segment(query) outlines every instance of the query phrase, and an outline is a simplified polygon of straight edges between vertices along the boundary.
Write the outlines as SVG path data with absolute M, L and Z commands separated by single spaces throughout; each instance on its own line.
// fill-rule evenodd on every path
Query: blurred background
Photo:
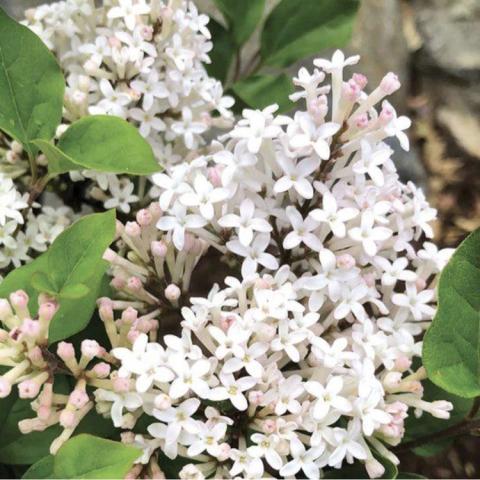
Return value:
M 438 209 L 439 217 L 436 226 L 436 242 L 443 246 L 456 246 L 471 231 L 480 226 L 480 0 L 362 0 L 352 40 L 347 50 L 351 53 L 359 53 L 363 56 L 359 70 L 370 78 L 370 86 L 375 86 L 387 71 L 398 73 L 404 87 L 391 98 L 399 112 L 411 116 L 413 123 L 410 131 L 411 149 L 407 154 L 396 149 L 396 163 L 403 179 L 412 180 L 422 186 L 432 205 Z M 480 478 L 480 462 L 478 437 L 458 438 L 447 450 L 433 456 L 427 451 L 405 454 L 402 458 L 404 471 L 414 471 L 430 478 Z M 46 2 L 43 0 L 0 0 L 0 5 L 17 18 L 21 18 L 25 9 Z M 199 6 L 213 16 L 217 16 L 210 0 L 194 0 Z M 300 63 L 311 68 L 311 58 Z M 269 0 L 269 8 L 276 4 L 275 0 Z M 254 36 L 251 40 L 252 44 L 259 40 Z M 324 56 L 332 52 L 318 52 Z M 296 64 L 291 73 L 299 68 Z

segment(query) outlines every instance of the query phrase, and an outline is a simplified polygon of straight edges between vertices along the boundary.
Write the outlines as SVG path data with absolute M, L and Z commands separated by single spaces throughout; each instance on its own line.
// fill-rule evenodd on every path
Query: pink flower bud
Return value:
M 226 333 L 230 327 L 236 320 L 235 316 L 231 315 L 225 315 L 227 316 L 223 316 L 220 321 L 220 326 Z
M 377 460 L 373 457 L 369 458 L 365 461 L 365 467 L 370 478 L 379 478 L 383 475 L 385 471 L 385 467 Z
M 118 290 L 121 290 L 125 288 L 126 287 L 126 283 L 125 279 L 119 276 L 114 276 L 109 284 L 113 287 Z
M 121 435 L 121 442 L 125 444 L 130 444 L 134 442 L 135 440 L 135 433 L 130 431 L 125 431 L 127 432 L 121 432 L 120 437 Z
M 128 333 L 127 336 L 128 341 L 133 344 L 142 332 L 139 331 L 135 329 L 131 329 Z
M 361 91 L 357 83 L 352 80 L 347 81 L 349 82 L 344 82 L 342 88 L 342 92 L 343 96 L 347 98 L 349 101 L 353 102 L 357 100 L 359 98 Z
M 368 287 L 373 287 L 375 284 L 375 275 L 372 273 L 367 273 L 363 275 L 363 278 L 365 282 Z
M 153 219 L 152 215 L 149 210 L 145 209 L 142 209 L 137 212 L 136 217 L 137 223 L 141 226 L 147 226 L 151 224 Z
M 40 388 L 40 384 L 31 379 L 22 381 L 18 385 L 18 390 L 20 398 L 24 399 L 31 398 L 35 398 L 39 394 Z
M 415 282 L 416 287 L 418 291 L 424 290 L 426 287 L 426 282 L 423 278 L 419 277 L 418 277 Z
M 268 419 L 264 421 L 262 425 L 263 431 L 268 434 L 270 434 L 276 431 L 277 425 L 275 420 L 271 419 Z
M 259 278 L 255 280 L 255 287 L 258 289 L 267 289 L 271 287 L 271 283 L 265 278 Z
M 262 401 L 264 396 L 263 392 L 259 391 L 250 391 L 248 394 L 249 403 L 253 405 L 259 405 Z
M 154 31 L 152 27 L 148 25 L 142 25 L 139 30 L 140 31 L 140 35 L 144 40 L 148 41 L 152 40 L 153 36 L 153 31 Z
M 97 356 L 101 353 L 101 348 L 97 341 L 93 340 L 86 339 L 82 341 L 81 346 L 81 354 L 88 358 L 93 358 Z
M 102 321 L 112 321 L 114 317 L 113 310 L 113 305 L 110 299 L 104 297 L 98 302 L 99 306 L 99 315 Z
M 40 405 L 37 411 L 37 415 L 39 419 L 44 421 L 48 419 L 50 417 L 51 413 L 51 407 L 47 405 Z
M 97 364 L 93 367 L 92 372 L 99 378 L 106 378 L 109 376 L 111 369 L 110 365 L 104 362 L 102 362 Z
M 224 442 L 219 445 L 217 456 L 216 454 L 218 461 L 223 462 L 227 460 L 230 456 L 231 448 L 229 444 L 225 442 Z
M 28 353 L 28 357 L 31 361 L 35 363 L 39 363 L 43 361 L 43 355 L 40 347 L 38 346 L 34 346 Z
M 74 358 L 75 357 L 75 353 L 73 345 L 71 343 L 63 342 L 63 341 L 58 344 L 57 350 L 57 354 L 62 360 L 67 361 Z
M 156 396 L 154 400 L 154 407 L 160 410 L 165 410 L 171 407 L 171 400 L 169 396 L 165 394 L 160 394 Z
M 367 114 L 365 113 L 363 114 L 357 115 L 354 119 L 354 123 L 357 128 L 359 129 L 363 129 L 367 127 L 369 122 L 369 119 Z
M 438 400 L 431 403 L 431 407 L 432 407 L 429 411 L 434 417 L 443 419 L 447 419 L 451 416 L 449 412 L 453 409 L 453 404 L 447 401 L 442 400 Z
M 120 393 L 124 392 L 128 392 L 130 388 L 130 380 L 126 378 L 118 377 L 116 377 L 113 381 L 113 385 L 114 391 Z
M 59 421 L 60 425 L 64 428 L 71 428 L 75 425 L 76 419 L 76 417 L 75 412 L 65 409 L 60 413 Z
M 380 84 L 380 88 L 388 95 L 392 94 L 400 88 L 401 84 L 399 80 L 397 75 L 396 75 L 392 72 L 390 72 L 385 75 Z
M 162 211 L 158 202 L 154 202 L 149 205 L 148 209 L 152 215 L 153 218 L 158 218 L 162 215 Z
M 113 250 L 109 249 L 107 249 L 103 255 L 103 259 L 108 262 L 112 264 L 115 260 L 117 256 L 117 255 Z
M 216 166 L 214 167 L 209 167 L 208 170 L 208 178 L 214 187 L 222 187 L 221 170 L 220 166 Z
M 401 372 L 403 372 L 409 369 L 410 368 L 412 363 L 410 359 L 404 355 L 400 355 L 395 361 L 395 369 Z
M 162 241 L 152 241 L 151 244 L 150 248 L 153 255 L 158 257 L 163 258 L 167 255 L 167 251 L 168 249 L 166 244 Z
M 40 305 L 39 310 L 39 316 L 42 320 L 46 322 L 50 322 L 57 310 L 57 306 L 55 303 L 47 302 Z
M 31 319 L 25 319 L 22 324 L 20 328 L 21 332 L 25 335 L 32 338 L 37 337 L 40 331 L 40 326 L 39 322 Z
M 172 302 L 178 300 L 181 294 L 181 290 L 178 286 L 174 284 L 169 284 L 166 288 L 164 292 L 165 296 L 166 299 Z
M 127 307 L 122 313 L 121 317 L 122 321 L 128 324 L 131 324 L 137 320 L 138 316 L 138 311 L 131 307 Z
M 109 45 L 113 48 L 117 48 L 117 49 L 121 47 L 121 41 L 115 36 L 110 36 L 108 39 L 108 41 Z
M 383 106 L 382 104 L 382 109 L 379 116 L 379 120 L 382 125 L 386 125 L 387 124 L 393 119 L 395 115 L 395 111 L 392 106 L 387 103 L 384 102 Z
M 130 290 L 134 292 L 141 290 L 142 286 L 142 282 L 140 278 L 139 277 L 131 276 L 127 281 L 127 288 Z
M 363 90 L 366 86 L 368 84 L 368 80 L 366 76 L 362 74 L 358 73 L 354 73 L 352 77 L 353 81 L 358 85 L 361 90 Z
M 71 393 L 69 397 L 69 402 L 73 405 L 78 409 L 82 408 L 83 407 L 88 403 L 89 399 L 88 395 L 87 394 L 84 390 L 76 389 L 71 392 Z
M 125 232 L 128 236 L 135 237 L 139 237 L 141 233 L 141 229 L 138 223 L 136 222 L 127 222 L 125 226 Z
M 12 316 L 13 316 L 13 312 L 11 308 L 10 303 L 5 299 L 0 299 L 0 319 L 4 320 Z
M 185 234 L 185 235 L 183 251 L 188 252 L 186 253 L 191 253 L 192 251 L 195 247 L 195 238 L 192 234 L 188 233 Z
M 337 266 L 342 269 L 348 270 L 354 267 L 356 263 L 355 259 L 352 255 L 348 254 L 342 254 L 337 257 Z
M 9 299 L 10 297 L 10 302 L 14 307 L 15 308 L 24 309 L 26 308 L 28 304 L 29 298 L 26 292 L 22 290 L 18 290 L 18 291 L 11 293 Z
M 10 382 L 4 378 L 0 376 L 0 398 L 4 398 L 8 396 L 11 392 L 12 386 Z

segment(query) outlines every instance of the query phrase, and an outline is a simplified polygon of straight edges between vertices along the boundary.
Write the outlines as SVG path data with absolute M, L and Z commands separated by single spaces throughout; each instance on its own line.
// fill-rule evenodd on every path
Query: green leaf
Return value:
M 454 407 L 450 414 L 449 419 L 438 419 L 426 413 L 417 419 L 414 415 L 409 415 L 405 422 L 405 435 L 402 442 L 409 442 L 445 429 L 462 421 L 471 409 L 473 404 L 473 400 L 460 397 L 444 391 L 428 380 L 422 383 L 424 388 L 423 399 L 430 402 L 437 400 L 446 400 L 452 403 Z M 415 454 L 422 456 L 430 456 L 435 455 L 444 450 L 453 442 L 454 438 L 450 438 L 435 442 L 430 443 L 414 449 Z
M 49 330 L 49 342 L 59 341 L 70 336 L 83 329 L 88 323 L 95 308 L 95 304 L 108 264 L 102 258 L 104 252 L 114 239 L 115 231 L 115 212 L 111 210 L 105 213 L 88 215 L 75 222 L 72 226 L 57 237 L 48 252 L 48 274 L 51 281 L 60 294 L 59 299 L 60 308 L 52 320 Z M 68 287 L 79 284 L 88 285 L 88 292 L 79 300 L 68 295 Z M 61 293 L 67 287 L 67 296 Z
M 40 271 L 36 271 L 32 276 L 31 282 L 34 289 L 39 293 L 48 293 L 49 295 L 56 296 L 58 292 L 55 287 L 51 282 L 47 274 Z
M 131 175 L 146 175 L 154 173 L 161 169 L 154 156 L 151 146 L 140 134 L 137 129 L 126 121 L 118 117 L 106 115 L 96 115 L 85 117 L 73 123 L 60 138 L 56 148 L 62 152 L 68 161 L 57 155 L 55 168 L 59 171 L 66 171 L 71 168 L 71 162 L 75 163 L 78 169 L 89 169 L 103 172 L 118 173 L 127 173 Z
M 261 40 L 261 56 L 266 65 L 283 67 L 328 48 L 340 48 L 348 41 L 351 35 L 354 17 L 360 3 L 358 0 L 282 0 L 271 12 L 265 23 Z
M 0 285 L 0 298 L 7 297 L 12 292 L 19 289 L 25 290 L 30 297 L 29 306 L 33 315 L 37 310 L 37 287 L 41 288 L 45 286 L 57 293 L 60 306 L 49 327 L 49 342 L 52 343 L 68 337 L 82 330 L 90 321 L 99 293 L 104 287 L 104 277 L 108 264 L 102 258 L 104 252 L 114 239 L 115 231 L 115 212 L 112 210 L 104 213 L 89 215 L 81 218 L 58 236 L 47 252 L 29 264 L 11 272 Z
M 209 53 L 211 64 L 205 64 L 208 75 L 217 79 L 223 83 L 226 81 L 230 66 L 233 59 L 236 55 L 235 49 L 235 45 L 229 33 L 223 26 L 211 19 L 208 25 L 212 36 L 213 48 Z
M 294 91 L 293 86 L 290 80 L 284 73 L 280 75 L 260 75 L 252 76 L 244 80 L 239 81 L 232 86 L 232 89 L 237 96 L 251 108 L 260 109 L 275 103 L 279 105 L 279 113 L 288 111 L 293 107 L 293 103 L 289 100 L 288 96 Z
M 232 33 L 235 43 L 239 47 L 245 43 L 252 34 L 263 15 L 265 8 L 265 0 L 214 0 L 217 6 L 224 16 L 229 26 L 229 29 Z
M 63 76 L 59 66 L 54 57 L 38 37 L 29 29 L 16 22 L 0 9 L 0 129 L 23 144 L 26 149 L 30 154 L 34 153 L 33 149 L 29 142 L 35 138 L 51 139 L 61 119 L 65 85 Z
M 430 379 L 437 385 L 443 389 L 458 396 L 470 398 L 480 395 L 480 228 L 468 237 L 459 247 L 442 273 L 440 278 L 438 290 L 438 307 L 436 315 L 425 337 L 423 347 L 423 361 Z
M 77 479 L 81 478 L 98 479 L 113 479 L 124 478 L 125 476 L 132 467 L 134 461 L 138 458 L 141 453 L 138 449 L 121 443 L 103 439 L 89 435 L 81 434 L 69 440 L 66 444 L 61 447 L 54 459 L 53 470 L 53 478 Z
M 25 473 L 22 478 L 25 479 L 44 479 L 53 478 L 54 455 L 49 455 L 39 460 L 30 467 Z

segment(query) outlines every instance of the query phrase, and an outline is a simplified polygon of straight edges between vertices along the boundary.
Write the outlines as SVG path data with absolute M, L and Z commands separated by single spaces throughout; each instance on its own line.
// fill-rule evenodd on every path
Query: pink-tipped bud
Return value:
M 183 251 L 190 253 L 193 249 L 195 246 L 195 238 L 192 234 L 188 233 L 185 234 L 185 235 Z
M 158 218 L 162 215 L 162 211 L 158 202 L 154 202 L 149 205 L 148 209 L 152 215 L 153 218 Z
M 112 321 L 114 317 L 113 308 L 113 304 L 111 300 L 107 298 L 104 297 L 97 302 L 99 306 L 98 311 L 99 309 L 99 315 L 102 321 Z
M 250 391 L 248 395 L 249 403 L 253 405 L 259 405 L 262 401 L 264 397 L 264 396 L 263 392 L 259 391 Z
M 108 262 L 111 263 L 112 263 L 116 260 L 117 256 L 117 255 L 113 250 L 109 249 L 108 249 L 104 252 L 103 257 L 103 259 Z
M 368 80 L 366 76 L 360 73 L 354 73 L 352 77 L 353 81 L 358 85 L 361 90 L 363 90 L 366 86 L 368 84 Z
M 73 405 L 78 409 L 80 409 L 85 406 L 88 402 L 89 398 L 87 394 L 84 390 L 74 389 L 71 393 L 69 397 L 69 402 Z
M 44 361 L 43 356 L 41 348 L 38 346 L 34 346 L 28 353 L 28 358 L 34 363 L 38 363 Z
M 121 41 L 115 36 L 111 36 L 108 38 L 108 42 L 111 47 L 119 49 L 122 45 Z
M 18 290 L 10 294 L 10 302 L 14 307 L 15 308 L 24 309 L 26 308 L 28 304 L 29 298 L 26 292 L 22 290 Z
M 31 338 L 37 337 L 40 331 L 40 326 L 39 322 L 31 319 L 25 319 L 22 324 L 20 328 L 21 332 L 28 337 L 33 337 Z
M 265 278 L 259 278 L 255 280 L 255 288 L 260 289 L 267 289 L 271 287 L 271 282 L 270 282 Z
M 221 187 L 222 185 L 222 180 L 221 175 L 222 171 L 219 165 L 214 167 L 209 167 L 208 170 L 208 178 L 214 187 Z
M 424 290 L 426 287 L 426 282 L 423 278 L 419 277 L 418 277 L 415 282 L 416 287 L 418 291 Z
M 263 422 L 262 427 L 265 433 L 270 434 L 275 432 L 277 427 L 276 421 L 272 419 L 268 419 Z
M 63 360 L 67 362 L 68 361 L 75 358 L 75 353 L 73 345 L 70 343 L 65 342 L 61 342 L 58 344 L 57 351 L 57 355 Z
M 154 407 L 160 410 L 165 410 L 171 407 L 171 400 L 169 396 L 165 394 L 160 394 L 156 396 L 154 400 Z
M 141 226 L 147 226 L 151 224 L 153 220 L 153 216 L 152 215 L 148 209 L 142 209 L 138 211 L 136 215 L 136 219 L 137 223 Z
M 141 229 L 140 225 L 136 222 L 127 222 L 125 226 L 125 232 L 128 236 L 135 237 L 139 237 L 141 233 Z
M 127 307 L 122 313 L 121 317 L 122 321 L 128 324 L 131 324 L 137 320 L 138 316 L 138 311 L 131 307 Z
M 128 332 L 127 337 L 128 341 L 132 344 L 134 343 L 142 332 L 139 331 L 134 328 L 133 328 Z
M 348 254 L 342 254 L 337 257 L 337 265 L 339 268 L 347 270 L 352 268 L 355 266 L 356 262 L 355 258 L 352 255 Z
M 410 359 L 406 356 L 404 355 L 400 355 L 395 361 L 395 368 L 397 371 L 404 372 L 410 368 L 412 363 Z
M 354 119 L 354 125 L 359 129 L 363 129 L 367 127 L 369 122 L 369 119 L 367 114 L 365 113 L 363 114 L 357 115 Z
M 151 244 L 151 251 L 153 255 L 158 257 L 163 258 L 167 255 L 167 251 L 168 249 L 166 244 L 162 241 L 152 241 Z
M 120 393 L 124 392 L 128 392 L 130 388 L 130 380 L 126 378 L 118 377 L 116 377 L 113 381 L 113 387 L 115 392 Z
M 2 377 L 0 377 L 0 398 L 4 398 L 6 397 L 11 393 L 12 387 L 11 383 L 9 381 Z
M 10 303 L 5 299 L 0 299 L 0 320 L 4 320 L 12 316 L 13 316 L 13 312 L 11 308 Z
M 166 299 L 172 302 L 176 301 L 180 298 L 181 292 L 180 288 L 176 285 L 175 284 L 171 284 L 166 287 L 166 288 L 164 292 L 165 296 Z
M 39 394 L 40 388 L 40 384 L 31 379 L 22 381 L 18 385 L 18 390 L 20 398 L 25 399 L 35 398 Z
M 400 88 L 401 84 L 399 80 L 397 75 L 396 75 L 392 72 L 390 72 L 385 75 L 380 84 L 380 88 L 388 95 L 392 94 Z
M 64 409 L 60 414 L 59 421 L 60 425 L 64 428 L 73 428 L 76 422 L 76 416 L 74 412 L 66 409 Z
M 116 238 L 119 238 L 123 233 L 125 229 L 124 225 L 118 220 L 116 220 L 116 229 L 115 234 Z
M 50 417 L 51 413 L 51 407 L 48 405 L 40 405 L 37 411 L 37 415 L 39 419 L 44 421 L 46 420 Z
M 227 460 L 230 456 L 231 452 L 231 448 L 229 444 L 225 442 L 224 442 L 219 445 L 216 456 L 218 460 L 218 461 L 223 462 Z
M 383 380 L 383 383 L 387 389 L 394 389 L 398 387 L 401 381 L 402 377 L 402 373 L 394 371 L 389 371 L 385 376 Z
M 382 125 L 386 125 L 387 124 L 393 119 L 395 115 L 395 111 L 392 106 L 385 102 L 382 106 L 382 109 L 379 116 L 379 120 Z
M 146 25 L 142 25 L 139 30 L 140 34 L 140 35 L 144 40 L 148 41 L 152 40 L 154 30 L 152 26 Z
M 342 88 L 342 93 L 345 98 L 352 102 L 356 101 L 359 98 L 361 91 L 358 85 L 355 81 L 351 80 L 347 81 L 349 82 L 344 82 Z
M 99 378 L 106 378 L 109 376 L 111 369 L 110 365 L 104 362 L 102 362 L 97 364 L 93 367 L 92 371 L 98 379 Z
M 231 315 L 225 315 L 227 316 L 223 316 L 220 321 L 220 326 L 223 331 L 228 331 L 231 326 L 236 320 L 235 316 Z
M 368 287 L 373 287 L 375 284 L 375 275 L 372 273 L 367 273 L 363 275 L 363 278 L 365 282 Z
M 113 287 L 118 290 L 121 290 L 125 288 L 126 287 L 126 283 L 125 279 L 119 276 L 114 276 L 109 284 Z
M 55 314 L 57 310 L 57 306 L 55 303 L 47 302 L 40 305 L 39 310 L 39 318 L 46 322 L 50 322 Z
M 86 339 L 82 341 L 81 346 L 81 351 L 82 355 L 88 358 L 93 358 L 101 354 L 101 348 L 97 341 L 88 339 Z
M 140 278 L 139 277 L 131 276 L 127 281 L 127 288 L 132 291 L 135 292 L 139 291 L 142 287 L 142 282 Z

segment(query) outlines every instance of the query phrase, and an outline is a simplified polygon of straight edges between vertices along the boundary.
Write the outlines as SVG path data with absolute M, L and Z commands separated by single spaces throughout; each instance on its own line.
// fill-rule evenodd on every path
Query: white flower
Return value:
M 148 137 L 152 129 L 158 131 L 162 131 L 166 129 L 165 123 L 158 117 L 156 115 L 161 112 L 157 109 L 153 108 L 149 110 L 136 108 L 129 110 L 129 116 L 140 123 L 139 132 L 144 137 Z
M 286 210 L 286 214 L 291 224 L 293 230 L 287 234 L 283 241 L 283 247 L 286 249 L 292 249 L 303 243 L 315 251 L 320 251 L 322 247 L 322 243 L 317 236 L 312 232 L 316 230 L 319 224 L 318 222 L 308 217 L 304 219 L 299 211 L 294 206 L 288 206 Z
M 174 400 L 185 395 L 191 390 L 201 398 L 207 398 L 210 390 L 208 384 L 204 378 L 208 373 L 210 369 L 210 363 L 204 359 L 188 362 L 180 357 L 176 356 L 172 356 L 169 364 L 177 376 L 170 385 L 169 394 Z
M 223 386 L 213 388 L 210 392 L 209 399 L 215 401 L 230 400 L 234 407 L 239 410 L 242 411 L 246 410 L 248 405 L 247 400 L 243 392 L 252 388 L 257 382 L 255 378 L 247 376 L 236 379 L 232 374 L 220 373 L 220 380 Z
M 219 224 L 225 228 L 237 228 L 239 241 L 243 246 L 248 247 L 252 241 L 253 237 L 255 231 L 264 233 L 268 233 L 272 231 L 272 227 L 264 218 L 255 217 L 255 206 L 253 201 L 247 198 L 243 200 L 239 207 L 240 215 L 232 214 L 227 214 L 219 219 Z
M 248 453 L 255 458 L 264 458 L 270 466 L 276 470 L 280 470 L 282 468 L 283 462 L 281 457 L 277 451 L 277 446 L 279 442 L 279 438 L 275 435 L 266 435 L 258 433 L 251 434 L 251 440 L 256 443 L 247 449 Z
M 385 257 L 376 257 L 374 261 L 384 272 L 381 279 L 383 285 L 390 286 L 394 286 L 399 281 L 410 282 L 414 282 L 417 277 L 416 273 L 407 269 L 409 263 L 406 257 L 397 258 L 394 262 L 389 262 Z
M 336 237 L 343 238 L 346 234 L 346 230 L 345 223 L 356 217 L 359 213 L 357 209 L 353 208 L 344 208 L 338 209 L 336 199 L 329 191 L 325 191 L 322 197 L 323 205 L 323 209 L 315 209 L 309 212 L 309 215 L 316 221 L 320 223 L 323 222 L 327 223 Z
M 257 378 L 261 377 L 263 373 L 263 367 L 257 359 L 265 354 L 268 349 L 268 344 L 257 342 L 248 347 L 244 347 L 239 345 L 233 345 L 232 352 L 234 356 L 225 362 L 225 364 L 222 370 L 227 374 L 236 372 L 244 368 L 250 376 Z
M 126 25 L 129 30 L 134 30 L 136 23 L 136 15 L 145 15 L 150 13 L 150 7 L 142 2 L 144 1 L 137 2 L 133 0 L 118 0 L 119 5 L 109 9 L 107 14 L 109 18 L 113 19 L 120 18 L 124 20 Z
M 385 128 L 385 131 L 388 136 L 395 136 L 399 141 L 402 148 L 407 151 L 409 150 L 409 141 L 408 137 L 403 130 L 409 129 L 411 125 L 411 121 L 408 117 L 404 116 L 397 117 L 395 111 L 387 101 L 383 102 L 388 105 L 393 113 L 393 117 Z
M 313 188 L 311 182 L 307 178 L 313 171 L 317 169 L 319 165 L 319 161 L 312 157 L 301 160 L 296 166 L 291 159 L 286 157 L 279 159 L 279 163 L 286 175 L 277 180 L 274 186 L 274 191 L 277 193 L 281 193 L 289 190 L 293 187 L 300 196 L 307 199 L 311 199 L 313 196 Z
M 313 417 L 317 420 L 321 420 L 326 417 L 332 408 L 336 409 L 343 413 L 347 413 L 352 410 L 351 403 L 344 397 L 339 394 L 343 388 L 343 379 L 339 376 L 332 376 L 325 387 L 319 381 L 307 381 L 304 385 L 306 390 L 316 399 L 313 408 Z
M 210 428 L 202 423 L 200 427 L 200 430 L 197 434 L 195 439 L 188 449 L 187 454 L 192 457 L 194 457 L 206 450 L 209 455 L 217 456 L 219 452 L 219 441 L 224 438 L 228 426 L 224 423 L 219 423 Z
M 160 218 L 157 223 L 157 228 L 165 231 L 169 231 L 173 230 L 173 234 L 172 238 L 175 245 L 179 250 L 183 249 L 185 238 L 185 233 L 187 229 L 196 229 L 201 228 L 207 224 L 207 221 L 202 216 L 195 214 L 187 214 L 187 210 L 183 205 L 176 203 L 169 211 L 173 215 L 165 215 Z
M 410 311 L 415 320 L 430 319 L 434 316 L 435 310 L 432 306 L 428 305 L 434 299 L 434 290 L 425 290 L 418 292 L 415 284 L 410 283 L 406 285 L 406 289 L 405 293 L 395 293 L 392 297 L 392 302 L 397 305 Z
M 305 474 L 307 478 L 314 480 L 319 478 L 319 467 L 316 462 L 322 453 L 324 448 L 316 447 L 311 448 L 307 451 L 301 441 L 298 440 L 290 443 L 290 453 L 292 457 L 292 460 L 283 466 L 280 470 L 280 474 L 284 477 L 291 477 L 301 471 Z
M 260 234 L 256 236 L 251 245 L 247 247 L 242 244 L 237 240 L 227 242 L 227 248 L 232 252 L 240 256 L 245 258 L 242 265 L 242 274 L 245 278 L 254 274 L 256 271 L 259 265 L 272 270 L 276 270 L 278 267 L 278 260 L 272 255 L 265 252 L 270 242 L 270 234 Z
M 112 391 L 101 389 L 97 389 L 95 392 L 95 397 L 97 401 L 106 402 L 112 402 L 110 414 L 115 427 L 119 428 L 123 427 L 123 413 L 124 409 L 130 412 L 134 412 L 142 406 L 143 401 L 141 395 L 135 392 L 116 393 Z
M 359 441 L 359 428 L 357 422 L 350 422 L 347 430 L 336 427 L 329 431 L 327 439 L 334 448 L 334 450 L 329 457 L 328 465 L 338 468 L 345 457 L 351 464 L 354 459 L 365 460 L 367 457 L 367 453 L 365 449 Z
M 17 223 L 23 224 L 24 222 L 21 212 L 21 210 L 28 206 L 25 195 L 22 197 L 15 187 L 11 179 L 0 174 L 0 226 L 6 225 L 6 219 L 8 218 L 12 219 Z
M 223 201 L 227 196 L 227 191 L 222 188 L 214 188 L 212 184 L 202 175 L 197 175 L 193 183 L 193 189 L 181 195 L 180 200 L 186 207 L 198 207 L 201 214 L 205 219 L 210 220 L 214 217 L 214 204 Z
M 361 147 L 360 158 L 354 163 L 352 168 L 355 173 L 361 174 L 365 174 L 367 173 L 377 186 L 382 186 L 384 183 L 384 175 L 380 167 L 389 159 L 392 153 L 391 149 L 389 147 L 383 146 L 374 150 L 368 141 L 362 140 Z
M 314 65 L 330 73 L 336 70 L 342 70 L 347 66 L 357 64 L 361 56 L 357 55 L 345 58 L 343 52 L 339 50 L 336 50 L 333 55 L 331 60 L 321 59 L 314 59 Z
M 362 244 L 362 246 L 366 254 L 370 256 L 375 256 L 378 250 L 377 242 L 382 242 L 391 237 L 392 231 L 385 227 L 374 227 L 375 220 L 373 214 L 369 209 L 362 214 L 361 221 L 361 226 L 352 228 L 348 231 L 350 238 Z

